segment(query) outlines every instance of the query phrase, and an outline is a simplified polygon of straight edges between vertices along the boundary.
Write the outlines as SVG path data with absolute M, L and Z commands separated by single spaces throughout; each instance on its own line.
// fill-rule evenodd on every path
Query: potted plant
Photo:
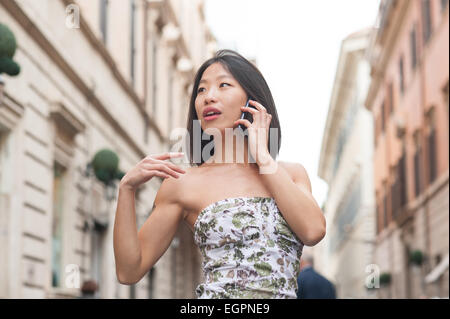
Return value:
M 386 296 L 389 300 L 391 297 L 391 288 L 390 286 L 392 278 L 391 279 L 391 274 L 388 272 L 384 272 L 380 274 L 380 279 L 379 281 L 383 292 L 384 290 L 386 294 L 387 292 L 387 296 Z
M 111 186 L 116 179 L 121 180 L 125 173 L 118 169 L 119 159 L 115 152 L 108 149 L 102 149 L 96 153 L 91 163 L 90 164 L 92 168 L 97 179 L 101 181 L 105 186 Z
M 415 250 L 410 253 L 409 260 L 411 264 L 416 266 L 420 266 L 423 264 L 424 260 L 424 255 L 421 250 Z
M 16 40 L 14 35 L 9 28 L 5 25 L 0 23 L 0 102 L 3 97 L 3 92 L 4 82 L 1 75 L 3 73 L 7 74 L 11 76 L 17 76 L 20 72 L 20 66 L 15 62 L 12 59 L 15 53 L 17 45 Z
M 391 282 L 391 274 L 389 272 L 385 272 L 380 275 L 380 284 L 383 286 L 388 286 Z
M 421 267 L 425 261 L 426 257 L 423 253 L 422 251 L 417 249 L 418 250 L 411 251 L 409 257 L 409 263 L 413 266 L 412 271 L 414 276 L 420 279 L 420 287 L 421 295 L 425 295 L 425 279 L 423 273 L 424 269 Z
M 81 289 L 82 294 L 82 298 L 94 298 L 95 293 L 98 289 L 98 286 L 96 281 L 94 280 L 88 280 L 84 281 L 82 286 Z

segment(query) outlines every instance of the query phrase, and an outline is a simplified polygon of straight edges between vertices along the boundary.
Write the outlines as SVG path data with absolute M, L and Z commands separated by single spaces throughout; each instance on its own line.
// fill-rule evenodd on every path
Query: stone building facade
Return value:
M 382 0 L 377 23 L 377 28 L 372 37 L 368 56 L 371 66 L 372 80 L 365 105 L 372 113 L 375 120 L 373 161 L 376 205 L 377 209 L 375 263 L 379 265 L 381 272 L 390 275 L 391 281 L 378 291 L 378 295 L 383 298 L 449 297 L 448 263 L 449 245 L 449 107 L 449 9 L 448 0 L 422 0 L 418 1 L 400 0 Z M 410 258 L 413 254 L 424 258 Z
M 138 284 L 131 286 L 121 285 L 116 278 L 112 240 L 117 189 L 106 187 L 89 173 L 88 165 L 97 151 L 106 148 L 113 150 L 120 159 L 119 168 L 125 173 L 145 156 L 171 150 L 170 132 L 177 127 L 185 127 L 191 84 L 195 71 L 201 63 L 212 55 L 215 49 L 215 40 L 205 22 L 203 14 L 203 0 L 186 1 L 180 0 L 39 0 L 0 0 L 0 22 L 7 25 L 14 33 L 18 44 L 15 60 L 21 65 L 21 74 L 16 77 L 2 76 L 5 83 L 0 105 L 0 298 L 76 298 L 81 296 L 79 287 L 87 280 L 95 280 L 99 287 L 95 296 L 99 298 L 195 298 L 194 289 L 201 280 L 200 255 L 193 241 L 192 233 L 186 225 L 181 225 L 172 244 L 155 266 Z M 136 196 L 137 229 L 141 227 L 151 212 L 161 180 L 155 177 L 140 188 Z
M 371 114 L 364 106 L 365 99 L 370 82 L 370 68 L 365 57 L 372 29 L 369 28 L 349 35 L 342 43 L 321 149 L 318 175 L 329 184 L 329 189 L 323 209 L 327 220 L 327 237 L 313 248 L 315 268 L 335 285 L 338 298 L 372 298 L 374 293 L 366 288 L 367 269 L 373 262 L 374 218 L 375 214 L 372 154 L 374 146 L 369 142 L 373 140 L 373 119 Z

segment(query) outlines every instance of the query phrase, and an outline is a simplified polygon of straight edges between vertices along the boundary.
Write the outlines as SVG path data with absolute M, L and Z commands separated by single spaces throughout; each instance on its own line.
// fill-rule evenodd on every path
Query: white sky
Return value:
M 256 61 L 270 88 L 276 104 L 282 130 L 282 139 L 279 160 L 300 163 L 305 167 L 311 180 L 313 196 L 320 206 L 325 201 L 328 188 L 327 184 L 317 176 L 321 144 L 342 40 L 352 33 L 375 24 L 380 0 L 227 0 L 205 0 L 205 13 L 207 22 L 219 43 L 219 49 L 234 49 L 248 58 L 256 58 Z

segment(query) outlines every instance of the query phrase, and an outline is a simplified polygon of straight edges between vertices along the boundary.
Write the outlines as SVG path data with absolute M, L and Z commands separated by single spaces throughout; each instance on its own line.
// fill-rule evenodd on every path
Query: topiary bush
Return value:
M 121 180 L 124 175 L 123 171 L 118 170 L 119 159 L 115 152 L 108 149 L 102 149 L 96 153 L 91 163 L 94 173 L 98 180 L 102 182 L 107 185 L 111 184 L 115 179 Z
M 3 73 L 7 74 L 11 76 L 17 76 L 20 72 L 20 66 L 15 62 L 12 59 L 15 53 L 17 45 L 16 40 L 14 35 L 9 28 L 5 25 L 0 23 L 0 75 Z
M 424 256 L 421 250 L 415 250 L 411 252 L 409 258 L 410 258 L 410 262 L 414 265 L 421 266 L 424 260 Z
M 391 274 L 387 272 L 385 272 L 380 275 L 380 284 L 383 285 L 389 285 L 391 282 Z

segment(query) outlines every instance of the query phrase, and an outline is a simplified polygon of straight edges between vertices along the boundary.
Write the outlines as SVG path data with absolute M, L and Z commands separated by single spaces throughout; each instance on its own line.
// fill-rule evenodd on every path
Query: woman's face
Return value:
M 247 100 L 247 95 L 245 91 L 229 72 L 219 63 L 214 63 L 205 70 L 199 83 L 195 105 L 198 118 L 201 122 L 201 126 L 203 130 L 210 128 L 216 128 L 223 132 L 225 128 L 232 128 L 235 121 L 240 118 L 241 112 L 241 107 L 244 106 Z M 210 120 L 205 120 L 204 110 L 209 107 L 216 108 L 221 114 L 215 118 Z

